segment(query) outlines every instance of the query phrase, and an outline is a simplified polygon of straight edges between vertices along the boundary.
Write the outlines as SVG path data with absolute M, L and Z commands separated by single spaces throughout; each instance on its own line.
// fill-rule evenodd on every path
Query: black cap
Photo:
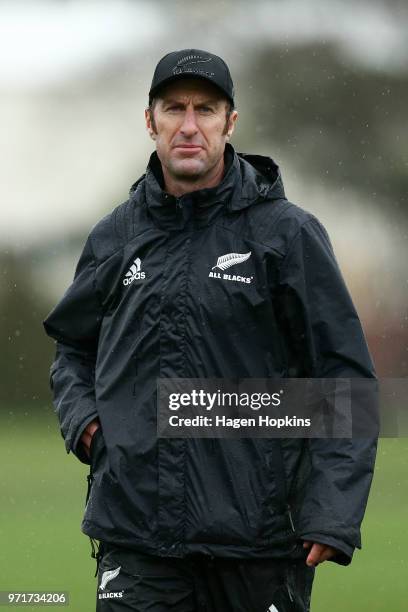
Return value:
M 208 80 L 221 89 L 234 106 L 234 89 L 232 80 L 228 66 L 223 59 L 218 56 L 203 50 L 195 49 L 183 49 L 183 50 L 171 52 L 164 56 L 158 63 L 155 70 L 149 94 L 149 105 L 154 96 L 162 86 L 180 78 L 200 78 Z

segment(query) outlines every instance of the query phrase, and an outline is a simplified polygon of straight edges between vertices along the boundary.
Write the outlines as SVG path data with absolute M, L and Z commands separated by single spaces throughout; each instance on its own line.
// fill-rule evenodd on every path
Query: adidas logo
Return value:
M 134 260 L 134 261 L 129 270 L 126 274 L 123 280 L 123 284 L 126 286 L 131 284 L 135 280 L 145 279 L 145 272 L 141 270 L 141 261 L 139 257 Z

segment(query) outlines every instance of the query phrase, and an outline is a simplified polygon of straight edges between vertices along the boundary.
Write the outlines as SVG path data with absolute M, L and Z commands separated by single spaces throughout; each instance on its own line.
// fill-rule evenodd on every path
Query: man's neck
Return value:
M 222 156 L 219 163 L 206 176 L 196 180 L 184 180 L 176 179 L 170 175 L 167 169 L 162 165 L 165 189 L 166 192 L 176 197 L 179 197 L 187 193 L 203 189 L 214 187 L 220 183 L 223 177 L 225 168 L 224 156 Z

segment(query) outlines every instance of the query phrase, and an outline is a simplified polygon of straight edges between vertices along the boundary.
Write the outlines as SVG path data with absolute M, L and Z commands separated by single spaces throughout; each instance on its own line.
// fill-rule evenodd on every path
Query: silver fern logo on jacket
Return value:
M 251 251 L 246 253 L 238 253 L 232 252 L 218 257 L 216 265 L 212 267 L 211 271 L 209 273 L 209 278 L 216 278 L 231 281 L 247 283 L 251 283 L 253 279 L 253 276 L 247 277 L 244 276 L 226 273 L 221 274 L 221 272 L 214 272 L 212 271 L 218 269 L 223 271 L 227 269 L 232 266 L 242 263 L 249 259 L 251 255 Z
M 99 588 L 101 591 L 105 590 L 107 584 L 118 576 L 120 572 L 121 568 L 121 565 L 117 568 L 112 570 L 108 570 L 102 573 L 101 582 Z

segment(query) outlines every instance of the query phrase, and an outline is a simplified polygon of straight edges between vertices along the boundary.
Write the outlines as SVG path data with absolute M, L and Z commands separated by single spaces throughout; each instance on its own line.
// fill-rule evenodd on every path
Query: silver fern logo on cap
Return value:
M 229 253 L 218 257 L 216 265 L 212 267 L 212 271 L 217 268 L 224 270 L 232 266 L 243 262 L 247 260 L 250 256 L 252 252 L 244 253 L 236 253 L 232 252 L 234 253 Z
M 199 55 L 191 54 L 181 58 L 177 63 L 177 64 L 173 69 L 173 71 L 178 68 L 182 67 L 183 65 L 190 64 L 203 63 L 212 61 L 212 57 L 204 57 Z

